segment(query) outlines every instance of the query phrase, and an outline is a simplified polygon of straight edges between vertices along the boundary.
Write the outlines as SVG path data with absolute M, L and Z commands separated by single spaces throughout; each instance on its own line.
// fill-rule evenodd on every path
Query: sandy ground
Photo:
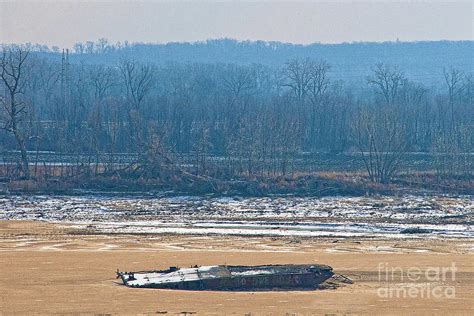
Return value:
M 210 236 L 112 235 L 103 235 L 62 225 L 23 221 L 0 221 L 0 314 L 73 314 L 116 314 L 213 315 L 284 315 L 339 314 L 474 314 L 474 245 L 472 240 L 366 240 L 279 238 L 258 238 Z M 226 264 L 266 264 L 271 263 L 319 263 L 331 265 L 336 272 L 349 276 L 356 283 L 331 290 L 267 292 L 224 292 L 133 289 L 122 286 L 115 278 L 116 269 L 123 271 L 164 268 L 174 265 L 180 266 Z M 457 269 L 454 280 L 449 272 L 444 280 L 436 277 L 435 268 L 450 267 L 454 262 Z M 379 266 L 402 269 L 404 274 L 403 281 L 399 274 L 392 275 L 379 272 Z M 421 269 L 422 278 L 414 281 L 408 279 L 406 274 L 409 268 Z M 409 286 L 418 288 L 418 294 L 398 292 L 392 289 L 405 289 Z M 441 297 L 426 297 L 437 286 L 442 293 Z M 434 273 L 429 280 L 424 273 L 429 270 Z M 388 289 L 392 290 L 392 297 L 385 297 Z

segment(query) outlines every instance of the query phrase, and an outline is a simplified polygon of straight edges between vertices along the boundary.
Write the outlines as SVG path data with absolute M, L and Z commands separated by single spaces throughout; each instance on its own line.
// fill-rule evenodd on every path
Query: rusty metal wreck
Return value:
M 184 268 L 171 267 L 166 270 L 140 271 L 138 272 L 121 272 L 117 271 L 117 277 L 122 279 L 124 285 L 129 287 L 140 288 L 174 289 L 185 290 L 240 290 L 240 291 L 251 290 L 317 289 L 325 281 L 334 275 L 332 268 L 326 265 L 306 264 L 304 265 L 271 265 L 249 266 L 239 266 L 221 265 Z

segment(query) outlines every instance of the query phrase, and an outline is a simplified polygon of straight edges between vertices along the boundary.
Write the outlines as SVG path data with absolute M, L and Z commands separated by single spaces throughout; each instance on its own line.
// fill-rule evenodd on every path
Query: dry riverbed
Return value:
M 65 224 L 53 224 L 35 221 L 2 220 L 0 225 L 0 314 L 27 314 L 34 313 L 135 314 L 140 313 L 174 315 L 195 313 L 199 315 L 288 315 L 327 314 L 401 314 L 470 314 L 474 309 L 474 247 L 471 239 L 405 239 L 401 240 L 366 238 L 307 238 L 290 236 L 268 237 L 149 234 L 106 234 Z M 336 272 L 349 276 L 356 283 L 331 290 L 268 292 L 206 292 L 136 289 L 125 288 L 114 278 L 117 267 L 123 271 L 163 268 L 173 265 L 185 267 L 191 265 L 238 264 L 249 265 L 278 263 L 321 263 L 331 265 Z M 449 272 L 445 279 L 426 278 L 426 271 L 436 274 L 436 268 L 449 268 L 454 264 L 457 270 L 453 279 Z M 408 279 L 406 273 L 411 268 L 421 269 L 421 279 L 413 281 Z M 412 297 L 400 290 L 411 287 L 418 289 L 417 295 Z M 426 296 L 435 286 L 442 292 L 440 297 Z M 393 268 L 405 274 L 403 281 L 398 273 L 393 276 L 385 271 Z

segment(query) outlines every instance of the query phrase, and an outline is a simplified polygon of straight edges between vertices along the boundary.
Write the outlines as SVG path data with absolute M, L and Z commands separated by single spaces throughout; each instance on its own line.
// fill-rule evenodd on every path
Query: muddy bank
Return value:
M 445 179 L 440 179 L 430 172 L 400 175 L 389 183 L 373 183 L 362 173 L 357 172 L 351 173 L 321 172 L 312 174 L 297 173 L 292 175 L 268 177 L 242 177 L 235 179 L 201 176 L 197 176 L 190 174 L 186 176 L 171 176 L 157 179 L 134 178 L 115 176 L 78 176 L 62 178 L 57 177 L 26 180 L 17 180 L 3 179 L 0 184 L 0 192 L 15 194 L 79 194 L 83 191 L 122 192 L 120 193 L 145 192 L 159 192 L 168 191 L 178 195 L 186 194 L 195 195 L 212 194 L 218 196 L 230 196 L 259 197 L 273 195 L 314 196 L 318 197 L 335 195 L 356 196 L 384 194 L 382 195 L 399 195 L 409 192 L 413 193 L 450 194 L 474 195 L 474 182 L 469 178 L 453 176 Z

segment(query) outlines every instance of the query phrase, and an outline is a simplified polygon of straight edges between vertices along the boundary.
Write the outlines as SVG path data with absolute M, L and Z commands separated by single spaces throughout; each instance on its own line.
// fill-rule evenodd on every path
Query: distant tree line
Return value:
M 472 51 L 474 50 L 474 41 L 456 41 L 386 42 L 379 43 L 363 42 L 332 44 L 323 44 L 317 43 L 306 45 L 276 42 L 254 41 L 240 41 L 229 39 L 220 39 L 189 43 L 183 42 L 156 44 L 120 42 L 113 43 L 103 38 L 96 41 L 90 41 L 83 43 L 77 43 L 73 46 L 70 58 L 71 63 L 115 65 L 123 59 L 131 59 L 144 63 L 152 63 L 156 65 L 165 65 L 171 63 L 197 63 L 202 64 L 229 63 L 239 65 L 261 64 L 267 66 L 279 68 L 288 60 L 301 59 L 308 57 L 325 60 L 331 64 L 331 78 L 335 80 L 343 80 L 347 83 L 356 83 L 362 80 L 371 73 L 371 68 L 377 63 L 382 63 L 390 65 L 398 65 L 412 81 L 422 83 L 426 85 L 440 85 L 442 66 L 450 65 L 458 69 L 473 69 Z M 59 62 L 61 58 L 61 49 L 57 47 L 49 47 L 45 45 L 28 44 L 28 49 L 37 55 Z
M 174 158 L 184 153 L 194 158 L 192 172 L 199 175 L 232 176 L 242 174 L 253 176 L 284 174 L 295 171 L 293 166 L 298 155 L 304 152 L 357 152 L 362 156 L 368 175 L 374 182 L 388 182 L 399 170 L 403 155 L 408 152 L 433 153 L 433 168 L 440 175 L 455 174 L 469 176 L 473 175 L 472 156 L 474 145 L 474 86 L 472 69 L 461 69 L 440 65 L 442 86 L 434 87 L 413 81 L 394 65 L 375 63 L 369 76 L 357 85 L 332 78 L 332 64 L 317 57 L 290 59 L 278 68 L 257 64 L 244 65 L 219 63 L 173 63 L 163 64 L 142 62 L 126 56 L 113 64 L 72 63 L 70 52 L 61 52 L 61 60 L 55 60 L 34 52 L 28 46 L 3 46 L 1 58 L 1 150 L 19 150 L 19 173 L 30 178 L 30 152 L 50 151 L 86 156 L 96 167 L 95 172 L 109 172 L 118 166 L 114 157 L 121 153 L 135 154 L 134 170 L 149 177 L 158 176 L 165 165 L 174 163 Z M 75 47 L 76 54 L 88 49 L 87 42 L 85 47 Z M 219 168 L 214 164 L 217 156 L 220 160 Z

